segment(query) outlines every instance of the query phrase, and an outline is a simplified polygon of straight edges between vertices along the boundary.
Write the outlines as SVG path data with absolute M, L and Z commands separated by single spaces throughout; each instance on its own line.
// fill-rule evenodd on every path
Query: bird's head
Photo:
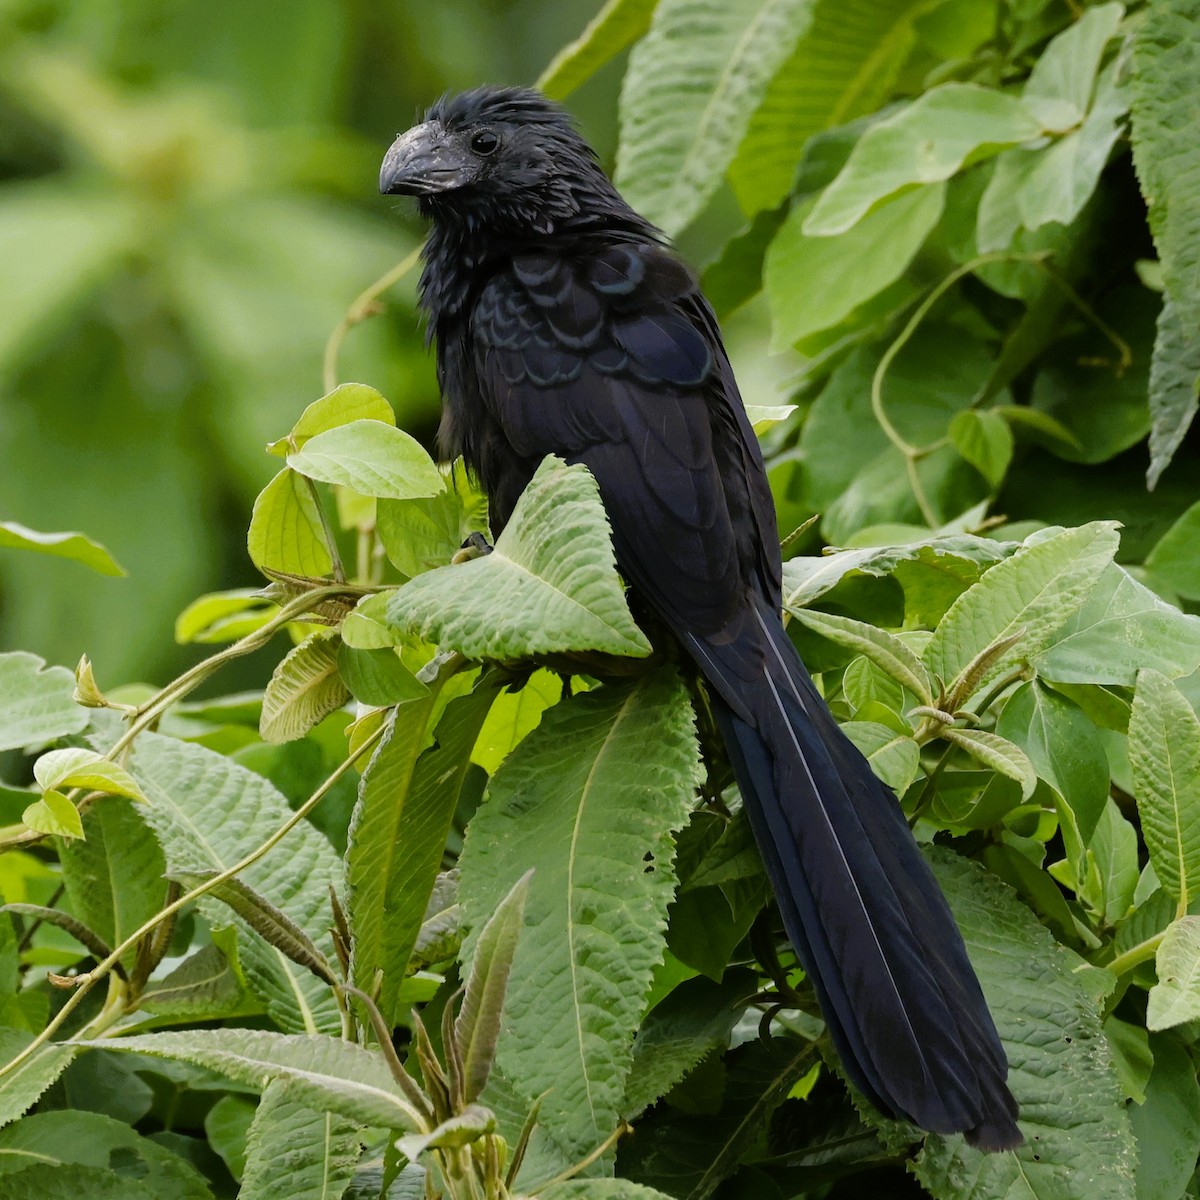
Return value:
M 532 89 L 484 87 L 437 101 L 426 114 L 425 120 L 397 138 L 385 156 L 380 173 L 380 192 L 389 195 L 415 195 L 424 214 L 437 220 L 455 220 L 497 231 L 546 235 L 573 223 L 593 224 L 607 216 L 620 217 L 630 213 L 605 176 L 593 152 L 562 109 Z

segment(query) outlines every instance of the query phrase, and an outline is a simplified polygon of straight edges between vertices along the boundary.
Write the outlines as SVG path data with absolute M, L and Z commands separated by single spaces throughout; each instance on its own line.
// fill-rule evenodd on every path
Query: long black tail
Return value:
M 684 642 L 712 686 L 717 717 L 790 939 L 815 987 L 835 1045 L 850 1078 L 883 1111 L 939 1133 L 964 1132 L 969 1143 L 990 1150 L 1014 1148 L 1023 1140 L 1016 1124 L 1017 1105 L 1007 1087 L 1005 1054 L 951 912 L 903 817 L 899 804 L 834 722 L 775 613 L 762 600 L 722 637 L 684 636 Z

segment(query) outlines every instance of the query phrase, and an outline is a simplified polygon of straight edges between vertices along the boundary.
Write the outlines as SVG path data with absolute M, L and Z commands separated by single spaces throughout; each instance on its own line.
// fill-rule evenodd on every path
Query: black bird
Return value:
M 626 204 L 564 112 L 532 89 L 482 88 L 435 102 L 424 121 L 395 140 L 382 163 L 380 192 L 415 196 L 431 225 L 420 286 L 445 404 L 440 439 L 446 456 L 462 455 L 490 498 L 494 533 L 500 531 L 540 460 L 550 452 L 586 465 L 598 481 L 622 575 L 680 642 L 703 676 L 790 939 L 811 978 L 847 1074 L 881 1111 L 993 1151 L 1021 1144 L 1003 1049 L 948 906 L 911 835 L 897 801 L 836 725 L 781 624 L 781 563 L 775 514 L 763 463 L 711 310 L 692 274 L 656 229 Z

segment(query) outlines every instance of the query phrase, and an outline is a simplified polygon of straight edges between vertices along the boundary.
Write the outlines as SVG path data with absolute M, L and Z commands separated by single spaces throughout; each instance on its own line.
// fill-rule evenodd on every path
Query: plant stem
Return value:
M 314 480 L 302 475 L 320 520 L 324 542 L 331 559 L 333 575 L 337 583 L 344 583 L 347 579 L 334 531 Z
M 1165 936 L 1165 930 L 1145 940 L 1119 955 L 1107 964 L 1099 964 L 1119 977 L 1143 963 L 1154 958 L 1158 948 Z

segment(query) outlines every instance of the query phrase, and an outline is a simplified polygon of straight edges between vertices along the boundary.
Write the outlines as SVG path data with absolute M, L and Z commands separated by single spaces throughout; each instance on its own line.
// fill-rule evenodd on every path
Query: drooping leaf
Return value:
M 75 682 L 73 674 L 65 668 L 55 666 L 47 667 L 42 659 L 32 654 L 18 651 L 0 654 L 0 751 L 44 743 L 82 730 L 88 722 L 88 712 L 73 701 Z
M 539 467 L 490 555 L 425 573 L 397 590 L 389 600 L 388 616 L 391 623 L 474 659 L 516 659 L 560 651 L 597 650 L 622 655 L 645 656 L 652 648 L 631 618 L 615 568 L 607 520 L 594 479 L 584 465 L 568 465 L 551 455 Z
M 1200 916 L 1183 916 L 1169 926 L 1156 954 L 1157 983 L 1150 990 L 1147 1003 L 1147 1027 L 1154 1032 L 1200 1018 Z
M 319 511 L 303 476 L 289 468 L 284 468 L 266 486 L 255 501 L 247 537 L 248 554 L 256 567 L 289 574 L 319 578 L 331 572 L 332 560 L 323 538 Z
M 900 796 L 917 778 L 920 762 L 920 747 L 913 738 L 877 722 L 856 720 L 843 724 L 843 731 L 867 759 L 876 775 Z
M 244 993 L 235 971 L 227 958 L 215 944 L 210 943 L 192 954 L 161 980 L 152 982 L 143 992 L 139 1006 L 159 1017 L 179 1021 L 212 1020 L 231 1015 L 240 1005 Z
M 577 1179 L 556 1185 L 539 1194 L 546 1200 L 669 1200 L 667 1194 L 652 1188 L 623 1179 Z
M 340 637 L 335 631 L 319 631 L 291 650 L 277 666 L 264 692 L 260 728 L 264 741 L 277 744 L 301 738 L 319 722 L 347 702 L 351 695 L 338 672 Z
M 63 793 L 53 790 L 44 792 L 41 798 L 26 808 L 22 814 L 22 822 L 36 832 L 71 839 L 83 838 L 84 834 L 81 817 L 77 806 Z
M 538 80 L 536 86 L 553 99 L 562 100 L 648 30 L 658 0 L 608 0 L 588 24 L 580 36 L 557 53 Z
M 300 449 L 288 453 L 287 461 L 290 468 L 310 478 L 345 486 L 362 495 L 403 499 L 435 495 L 443 489 L 444 483 L 436 465 L 416 440 L 393 425 L 376 419 L 358 419 L 312 435 Z
M 15 522 L 5 521 L 0 523 L 0 548 L 24 549 L 38 553 L 77 561 L 103 575 L 120 576 L 127 574 L 103 545 L 81 533 L 73 532 L 44 533 L 30 529 Z
M 672 830 L 683 824 L 698 777 L 697 748 L 688 698 L 673 673 L 661 670 L 626 686 L 607 685 L 554 706 L 493 777 L 488 800 L 471 823 L 461 861 L 460 897 L 471 929 L 478 930 L 519 876 L 535 867 L 509 984 L 497 1062 L 527 1102 L 553 1086 L 542 1107 L 541 1122 L 568 1154 L 585 1153 L 606 1139 L 616 1125 L 630 1063 L 630 1042 L 654 968 L 662 954 L 667 905 L 674 888 Z M 469 962 L 475 937 L 465 943 L 462 957 Z
M 390 404 L 377 390 L 364 384 L 344 383 L 309 405 L 303 412 L 286 438 L 269 444 L 268 452 L 280 457 L 286 457 L 290 451 L 302 449 L 308 440 L 316 435 L 357 420 L 371 420 L 395 426 L 395 416 Z
M 77 1055 L 77 1048 L 69 1044 L 51 1042 L 41 1046 L 19 1064 L 0 1076 L 0 1126 L 6 1125 L 22 1116 L 58 1078 Z M 0 1068 L 5 1067 L 33 1041 L 33 1035 L 25 1030 L 0 1026 Z
M 632 51 L 621 94 L 621 138 L 617 160 L 617 184 L 636 210 L 671 233 L 677 233 L 697 215 L 718 186 L 775 71 L 786 61 L 810 17 L 811 0 L 659 0 L 648 33 Z M 687 39 L 688 53 L 678 53 L 681 36 Z
M 260 627 L 277 612 L 277 606 L 264 598 L 257 588 L 241 588 L 202 595 L 186 607 L 175 620 L 175 639 L 179 644 L 233 641 Z
M 941 736 L 959 746 L 981 763 L 1002 775 L 1020 784 L 1023 798 L 1029 799 L 1037 785 L 1037 773 L 1025 752 L 1011 741 L 988 731 L 968 728 L 946 728 L 941 731 Z

